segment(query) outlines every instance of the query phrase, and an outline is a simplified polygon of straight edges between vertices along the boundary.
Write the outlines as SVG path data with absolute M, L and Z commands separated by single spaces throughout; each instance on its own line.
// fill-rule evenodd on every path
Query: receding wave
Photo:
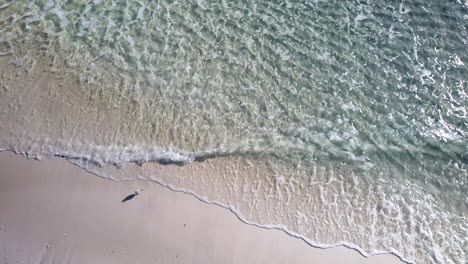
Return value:
M 366 255 L 390 252 L 409 263 L 467 263 L 468 204 L 468 125 L 467 52 L 467 5 L 456 1 L 376 1 L 372 2 L 278 1 L 196 2 L 99 0 L 93 1 L 31 1 L 13 0 L 0 5 L 0 148 L 36 158 L 62 157 L 99 176 L 118 181 L 140 179 L 156 182 L 230 209 L 245 222 L 268 228 L 279 228 L 318 247 L 346 245 Z

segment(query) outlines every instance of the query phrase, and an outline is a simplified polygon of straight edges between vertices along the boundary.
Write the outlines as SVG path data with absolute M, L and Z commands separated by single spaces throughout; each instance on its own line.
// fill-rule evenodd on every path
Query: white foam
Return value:
M 281 230 L 292 236 L 303 240 L 314 247 L 326 248 L 338 246 L 345 246 L 356 250 L 365 256 L 390 253 L 397 255 L 407 263 L 416 262 L 415 258 L 423 248 L 434 248 L 432 254 L 436 262 L 446 259 L 444 250 L 436 247 L 439 243 L 437 234 L 432 230 L 434 223 L 440 222 L 439 230 L 446 237 L 450 237 L 455 241 L 450 243 L 452 248 L 456 248 L 460 233 L 444 223 L 451 222 L 449 215 L 441 215 L 432 198 L 426 195 L 415 184 L 398 185 L 401 190 L 389 197 L 390 192 L 380 187 L 378 192 L 370 191 L 369 197 L 384 197 L 381 212 L 370 202 L 360 205 L 351 200 L 344 204 L 358 207 L 341 221 L 334 213 L 341 201 L 350 199 L 349 187 L 345 190 L 335 172 L 326 170 L 322 172 L 327 178 L 327 182 L 314 180 L 318 183 L 310 186 L 318 191 L 317 193 L 308 192 L 310 198 L 303 194 L 305 199 L 301 199 L 298 195 L 304 191 L 303 179 L 297 179 L 291 175 L 280 174 L 276 178 L 276 196 L 287 207 L 300 201 L 304 206 L 289 213 L 285 211 L 272 217 L 263 218 L 270 214 L 264 215 L 261 221 L 254 220 L 255 216 L 249 213 L 258 202 L 258 197 L 262 197 L 262 191 L 256 186 L 243 185 L 242 201 L 237 199 L 225 201 L 211 198 L 206 191 L 183 187 L 190 186 L 178 181 L 178 175 L 165 176 L 153 173 L 133 175 L 129 178 L 122 178 L 117 175 L 106 173 L 106 167 L 124 167 L 129 163 L 144 164 L 154 162 L 185 164 L 192 162 L 197 158 L 217 152 L 185 152 L 151 146 L 120 146 L 116 145 L 106 146 L 72 144 L 49 139 L 25 141 L 16 139 L 9 147 L 4 147 L 0 150 L 11 150 L 36 159 L 55 157 L 61 157 L 101 177 L 117 181 L 141 179 L 154 181 L 173 190 L 190 194 L 205 202 L 218 205 L 230 210 L 243 222 L 263 228 Z M 337 237 L 335 243 L 322 243 L 331 239 L 319 234 L 321 229 L 314 229 L 318 219 L 310 218 L 309 211 L 317 202 L 310 202 L 316 194 L 320 205 L 327 209 L 324 216 L 315 216 L 337 231 L 348 230 L 350 225 L 356 228 L 370 228 L 365 232 L 370 232 L 369 240 L 361 245 L 355 234 Z M 221 178 L 219 183 L 213 183 L 219 179 L 210 175 L 210 179 L 188 179 L 201 184 L 215 184 L 208 189 L 216 191 L 218 184 L 227 184 L 234 190 L 235 188 Z M 359 183 L 359 178 L 354 176 L 355 181 L 350 183 L 357 187 L 350 190 L 359 194 L 367 183 Z M 299 223 L 307 223 L 317 234 L 304 232 Z M 374 220 L 370 223 L 355 220 L 369 214 Z M 411 197 L 411 203 L 407 203 L 408 195 L 419 197 L 419 204 Z M 240 209 L 238 204 L 247 201 L 248 207 Z M 381 233 L 394 235 L 382 237 Z M 394 186 L 382 183 L 382 186 Z M 404 246 L 403 242 L 412 247 Z M 341 191 L 336 189 L 340 185 Z M 295 215 L 291 218 L 288 214 Z M 252 203 L 253 198 L 256 202 Z

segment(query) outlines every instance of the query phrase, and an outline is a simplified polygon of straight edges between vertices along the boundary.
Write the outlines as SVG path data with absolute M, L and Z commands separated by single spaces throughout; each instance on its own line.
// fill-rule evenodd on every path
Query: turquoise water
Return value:
M 418 263 L 467 263 L 468 207 L 467 80 L 468 4 L 461 1 L 199 1 L 192 3 L 181 1 L 12 1 L 0 2 L 0 51 L 2 66 L 0 101 L 1 147 L 36 157 L 64 157 L 99 175 L 119 180 L 138 178 L 157 181 L 230 208 L 246 222 L 283 229 L 315 246 L 347 245 L 367 255 L 391 251 L 406 261 Z M 173 171 L 157 163 L 180 165 Z

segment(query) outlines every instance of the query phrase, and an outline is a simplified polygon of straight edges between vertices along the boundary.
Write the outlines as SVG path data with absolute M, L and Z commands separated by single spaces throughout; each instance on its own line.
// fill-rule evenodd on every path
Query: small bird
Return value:
M 138 189 L 140 190 L 137 190 L 134 192 L 133 193 L 134 196 L 139 195 L 141 191 L 142 193 L 143 189 Z
M 143 190 L 144 189 L 140 189 L 138 190 L 137 190 L 132 193 L 123 199 L 122 202 L 126 202 L 132 199 L 136 196 L 140 194 Z

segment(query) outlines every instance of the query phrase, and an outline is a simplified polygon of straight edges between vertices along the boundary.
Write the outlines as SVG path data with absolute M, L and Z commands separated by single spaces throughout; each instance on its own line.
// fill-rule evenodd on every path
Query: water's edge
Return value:
M 51 159 L 55 158 L 66 161 L 70 163 L 78 168 L 103 179 L 115 182 L 148 181 L 156 183 L 172 191 L 189 195 L 204 203 L 218 206 L 229 211 L 239 220 L 245 224 L 268 230 L 278 230 L 283 232 L 287 235 L 302 240 L 308 245 L 314 248 L 325 249 L 333 248 L 342 246 L 357 252 L 362 256 L 366 258 L 378 255 L 383 255 L 388 254 L 396 256 L 400 260 L 405 263 L 410 264 L 415 263 L 410 260 L 405 258 L 401 253 L 395 250 L 387 251 L 367 252 L 354 244 L 346 241 L 340 241 L 333 244 L 322 244 L 316 241 L 313 241 L 297 233 L 290 231 L 286 226 L 274 224 L 265 225 L 256 223 L 248 220 L 239 212 L 233 207 L 217 201 L 210 200 L 190 190 L 176 187 L 170 184 L 166 183 L 161 179 L 155 178 L 151 180 L 141 178 L 133 179 L 126 179 L 120 180 L 103 176 L 97 172 L 85 167 L 80 166 L 76 163 L 60 155 L 51 156 L 45 159 Z M 36 160 L 40 161 L 44 159 L 33 158 L 24 153 L 17 152 L 11 149 L 0 148 L 0 152 L 9 152 L 23 157 L 29 160 Z M 173 164 L 167 164 L 161 163 L 164 165 L 175 165 Z

